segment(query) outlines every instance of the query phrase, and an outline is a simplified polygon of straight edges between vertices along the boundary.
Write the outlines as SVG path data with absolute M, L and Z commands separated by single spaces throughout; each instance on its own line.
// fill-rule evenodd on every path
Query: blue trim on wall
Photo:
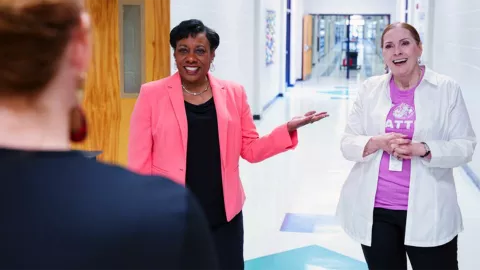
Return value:
M 277 100 L 278 99 L 284 96 L 283 93 L 278 93 L 277 95 L 263 106 L 262 111 L 261 113 L 263 114 L 270 106 L 274 104 Z M 253 117 L 254 120 L 259 120 L 261 119 L 261 115 L 259 114 L 254 114 Z
M 470 167 L 470 166 L 466 164 L 467 165 L 463 165 L 462 167 L 465 172 L 470 179 L 478 189 L 480 192 L 480 179 Z
M 291 87 L 295 84 L 291 84 L 290 80 L 291 52 L 290 54 L 291 48 L 291 42 L 290 38 L 291 32 L 291 0 L 287 0 L 286 23 L 286 60 L 285 64 L 286 70 L 285 76 L 286 74 L 285 80 L 288 87 Z
M 270 106 L 274 104 L 277 99 L 283 97 L 283 94 L 282 93 L 278 93 L 277 95 L 266 104 L 263 106 L 262 111 L 263 112 L 265 112 Z

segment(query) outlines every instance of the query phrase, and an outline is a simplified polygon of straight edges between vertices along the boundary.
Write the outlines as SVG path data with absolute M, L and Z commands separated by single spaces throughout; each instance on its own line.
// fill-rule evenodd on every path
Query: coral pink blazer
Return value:
M 142 85 L 140 92 L 131 117 L 128 151 L 128 168 L 136 172 L 144 174 L 162 175 L 180 184 L 185 185 L 185 180 L 188 127 L 180 78 L 177 73 L 169 77 Z M 298 142 L 296 131 L 289 133 L 286 124 L 279 126 L 266 136 L 260 137 L 256 130 L 245 91 L 241 85 L 232 82 L 219 80 L 208 74 L 217 111 L 219 139 L 220 144 L 222 176 L 226 216 L 229 221 L 241 211 L 245 200 L 245 196 L 239 174 L 239 158 L 241 157 L 252 163 L 261 161 L 284 151 L 295 148 Z

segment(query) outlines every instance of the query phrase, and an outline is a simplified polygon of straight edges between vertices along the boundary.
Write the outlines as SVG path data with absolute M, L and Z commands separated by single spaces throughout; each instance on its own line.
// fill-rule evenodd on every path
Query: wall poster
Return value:
M 276 11 L 272 10 L 267 10 L 266 13 L 266 64 L 267 66 L 273 64 L 274 62 L 273 58 L 275 53 L 276 47 L 275 33 L 276 21 Z

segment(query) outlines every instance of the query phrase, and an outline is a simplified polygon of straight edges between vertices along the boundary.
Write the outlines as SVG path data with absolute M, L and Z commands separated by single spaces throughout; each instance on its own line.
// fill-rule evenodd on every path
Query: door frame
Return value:
M 309 14 L 305 14 L 302 18 L 302 59 L 301 61 L 302 65 L 302 69 L 301 76 L 302 80 L 307 80 L 311 77 L 313 64 L 312 58 L 313 52 L 312 48 L 313 44 L 313 19 L 315 15 Z M 305 59 L 309 59 L 310 66 L 306 63 Z M 311 29 L 304 29 L 307 24 Z M 306 67 L 308 67 L 309 71 L 306 70 Z M 306 57 L 307 54 L 310 57 Z M 308 45 L 305 43 L 309 43 Z M 308 22 L 305 21 L 308 20 Z

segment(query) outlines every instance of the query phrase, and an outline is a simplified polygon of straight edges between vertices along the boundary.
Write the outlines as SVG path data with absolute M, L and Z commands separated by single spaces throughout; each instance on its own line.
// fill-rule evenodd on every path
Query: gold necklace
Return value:
M 207 81 L 207 85 L 205 89 L 203 91 L 196 93 L 198 92 L 192 92 L 186 89 L 186 88 L 182 83 L 182 89 L 187 93 L 191 95 L 196 96 L 200 95 L 206 92 L 208 89 L 210 85 L 208 82 L 208 78 L 206 77 L 205 76 L 205 81 Z
M 183 84 L 182 83 L 182 87 L 185 92 L 191 95 L 196 96 L 200 95 L 204 93 L 208 90 L 209 86 L 209 85 L 208 83 L 206 87 L 203 91 L 196 93 L 198 92 L 192 92 L 187 90 Z

